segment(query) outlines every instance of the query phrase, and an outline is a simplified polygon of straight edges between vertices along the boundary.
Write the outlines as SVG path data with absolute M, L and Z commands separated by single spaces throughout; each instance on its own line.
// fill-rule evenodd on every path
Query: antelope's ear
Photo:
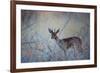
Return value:
M 48 30 L 50 33 L 54 33 L 53 32 L 49 27 Z
M 56 35 L 58 33 L 60 29 L 59 28 L 56 32 Z

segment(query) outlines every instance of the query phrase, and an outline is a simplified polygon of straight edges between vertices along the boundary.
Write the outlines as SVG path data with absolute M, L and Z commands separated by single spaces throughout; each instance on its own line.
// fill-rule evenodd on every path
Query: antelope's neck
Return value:
M 57 37 L 55 39 L 58 43 L 60 39 Z

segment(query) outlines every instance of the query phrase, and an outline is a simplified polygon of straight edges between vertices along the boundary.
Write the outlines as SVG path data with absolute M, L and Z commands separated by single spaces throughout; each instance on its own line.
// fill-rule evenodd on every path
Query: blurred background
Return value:
M 56 61 L 60 61 L 77 60 L 85 60 L 90 58 L 90 14 L 88 13 L 70 12 L 62 12 L 48 11 L 44 11 L 26 10 L 21 10 L 21 61 L 22 63 L 33 62 L 39 62 Z M 66 55 L 65 55 L 63 50 L 59 47 L 55 40 L 51 39 L 51 35 L 48 30 L 48 28 L 55 30 L 60 29 L 60 32 L 58 34 L 59 39 L 62 39 L 75 36 L 80 37 L 82 40 L 85 50 L 84 52 L 79 52 L 76 50 L 72 48 L 66 50 Z

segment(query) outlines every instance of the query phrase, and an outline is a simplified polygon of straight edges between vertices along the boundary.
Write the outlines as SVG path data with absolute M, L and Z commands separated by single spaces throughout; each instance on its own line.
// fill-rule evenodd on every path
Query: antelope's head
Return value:
M 57 31 L 54 30 L 54 31 L 49 28 L 48 27 L 48 31 L 51 33 L 51 39 L 57 39 L 58 37 L 57 36 L 58 31 L 59 33 L 59 29 L 55 30 Z

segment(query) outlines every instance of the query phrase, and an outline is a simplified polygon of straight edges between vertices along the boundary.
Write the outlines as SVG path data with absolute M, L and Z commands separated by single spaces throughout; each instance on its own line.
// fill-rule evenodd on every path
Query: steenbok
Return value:
M 58 36 L 57 35 L 58 31 L 59 33 L 59 29 L 56 31 L 54 31 L 49 28 L 48 30 L 51 34 L 51 39 L 54 39 L 60 48 L 62 48 L 66 54 L 66 50 L 72 48 L 80 52 L 81 51 L 82 52 L 83 51 L 82 44 L 82 40 L 78 37 L 75 36 L 67 38 L 61 39 L 60 40 Z

